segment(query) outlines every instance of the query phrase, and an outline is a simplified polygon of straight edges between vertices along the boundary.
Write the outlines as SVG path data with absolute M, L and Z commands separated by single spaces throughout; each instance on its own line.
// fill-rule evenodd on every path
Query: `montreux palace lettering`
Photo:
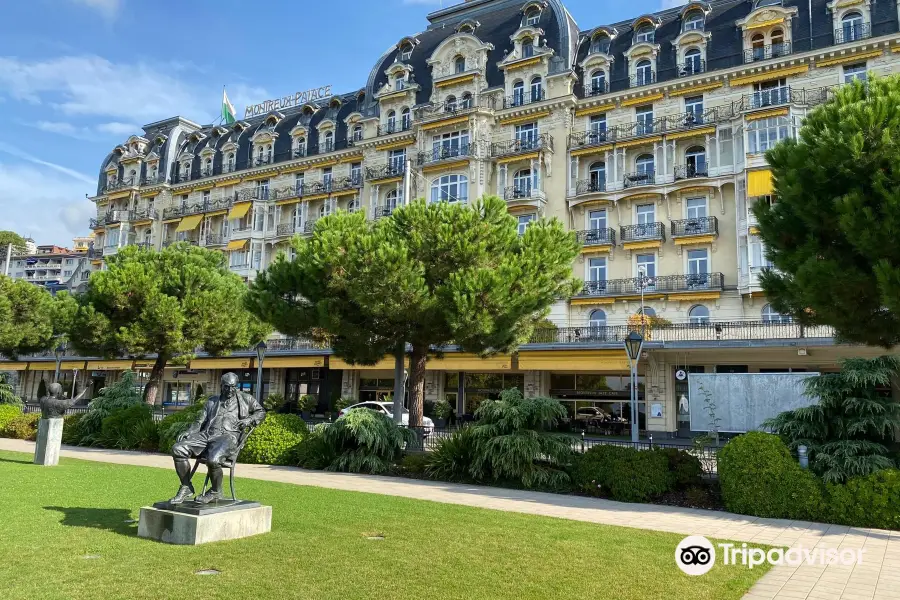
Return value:
M 298 106 L 314 100 L 326 98 L 332 96 L 332 85 L 322 86 L 324 87 L 315 88 L 278 99 L 268 100 L 258 104 L 246 107 L 245 112 L 245 118 L 251 117 L 277 110 Z

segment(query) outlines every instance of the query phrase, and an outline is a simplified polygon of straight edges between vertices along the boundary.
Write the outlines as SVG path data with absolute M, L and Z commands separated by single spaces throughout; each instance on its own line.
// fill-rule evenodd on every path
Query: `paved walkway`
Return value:
M 259 465 L 240 465 L 240 477 L 395 496 L 613 525 L 788 547 L 836 549 L 864 549 L 863 564 L 849 567 L 834 565 L 826 566 L 776 567 L 760 580 L 747 595 L 746 599 L 800 599 L 821 600 L 900 599 L 900 532 L 853 528 L 816 523 L 748 517 L 729 513 L 653 505 L 629 504 L 582 497 L 477 486 L 350 474 L 309 471 L 296 468 Z M 171 459 L 163 455 L 64 446 L 61 456 L 92 461 L 172 469 Z M 34 453 L 34 443 L 0 438 L 0 450 Z

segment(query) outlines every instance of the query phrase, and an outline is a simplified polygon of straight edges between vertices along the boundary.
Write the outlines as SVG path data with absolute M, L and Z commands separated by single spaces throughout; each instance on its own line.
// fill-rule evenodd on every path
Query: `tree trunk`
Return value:
M 410 369 L 409 410 L 410 414 L 409 419 L 409 427 L 421 427 L 423 423 L 424 391 L 425 378 L 426 374 L 427 346 L 423 346 L 413 345 L 410 360 Z
M 167 361 L 167 357 L 159 354 L 151 371 L 150 377 L 144 389 L 144 402 L 152 406 L 155 405 L 160 385 L 161 385 L 165 367 Z

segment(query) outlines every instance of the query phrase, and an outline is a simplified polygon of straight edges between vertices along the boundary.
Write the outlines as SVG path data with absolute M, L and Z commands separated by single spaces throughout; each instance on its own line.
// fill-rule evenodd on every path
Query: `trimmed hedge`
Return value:
M 737 513 L 765 517 L 801 520 L 819 520 L 823 518 L 822 484 L 813 473 L 800 467 L 798 463 L 791 455 L 786 445 L 778 436 L 760 432 L 751 432 L 730 440 L 719 453 L 718 470 L 723 500 L 727 510 Z
M 900 470 L 888 469 L 867 476 L 850 479 L 844 484 L 826 484 L 825 489 L 825 498 L 826 506 L 823 520 L 843 525 L 900 530 Z
M 38 424 L 42 414 L 38 412 L 26 414 L 21 414 L 20 410 L 20 414 L 7 422 L 3 430 L 3 437 L 32 441 L 36 440 Z
M 259 464 L 282 465 L 297 465 L 297 448 L 308 433 L 307 425 L 300 417 L 290 414 L 268 414 L 265 419 L 253 432 L 248 439 L 239 457 L 239 462 Z
M 657 450 L 640 451 L 632 448 L 608 445 L 600 445 L 590 449 L 575 460 L 572 476 L 577 489 L 592 496 L 605 497 L 624 502 L 646 502 L 673 489 L 675 477 L 669 470 L 669 456 Z
M 4 432 L 8 423 L 14 419 L 23 415 L 23 411 L 20 406 L 10 405 L 0 405 L 0 436 L 5 436 Z

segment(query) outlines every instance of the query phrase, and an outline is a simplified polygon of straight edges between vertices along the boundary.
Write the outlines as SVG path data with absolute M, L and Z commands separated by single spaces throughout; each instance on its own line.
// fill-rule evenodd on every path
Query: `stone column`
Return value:
M 46 466 L 54 466 L 58 464 L 61 445 L 64 419 L 60 417 L 55 418 L 44 418 L 40 419 L 38 427 L 37 440 L 34 457 L 34 464 Z

